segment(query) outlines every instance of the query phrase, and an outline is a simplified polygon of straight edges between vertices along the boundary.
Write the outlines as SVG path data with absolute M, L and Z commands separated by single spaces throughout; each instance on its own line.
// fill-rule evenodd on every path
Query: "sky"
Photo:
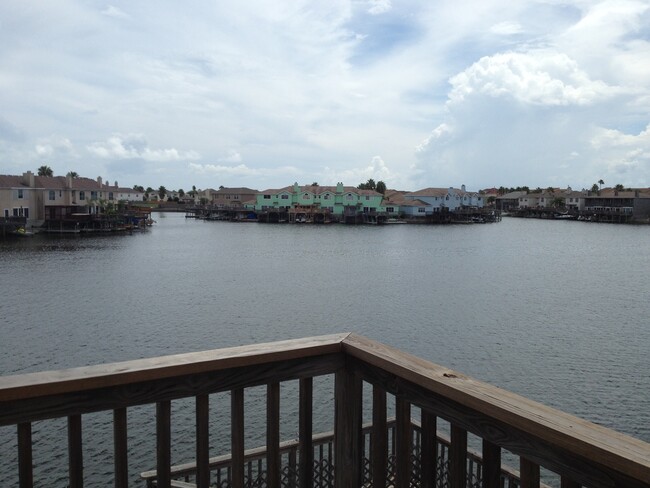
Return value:
M 19 174 L 48 164 L 58 176 L 74 170 L 81 176 L 119 182 L 120 187 L 139 185 L 179 190 L 243 186 L 260 190 L 298 184 L 356 185 L 371 178 L 402 190 L 466 185 L 471 190 L 503 186 L 589 188 L 601 178 L 607 186 L 650 187 L 650 0 L 563 1 L 559 0 L 462 0 L 192 1 L 19 1 L 0 2 L 0 174 Z

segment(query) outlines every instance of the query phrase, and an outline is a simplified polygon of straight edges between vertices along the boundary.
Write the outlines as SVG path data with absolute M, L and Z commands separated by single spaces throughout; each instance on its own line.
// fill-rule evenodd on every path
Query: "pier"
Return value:
M 541 467 L 560 476 L 562 488 L 650 487 L 650 444 L 581 419 L 360 336 L 346 333 L 55 371 L 0 377 L 0 426 L 15 426 L 18 444 L 16 467 L 20 488 L 30 488 L 44 482 L 33 477 L 32 422 L 67 418 L 68 430 L 67 462 L 70 488 L 84 486 L 83 418 L 93 412 L 112 411 L 114 464 L 110 467 L 115 488 L 126 488 L 129 484 L 128 460 L 130 439 L 127 431 L 129 408 L 139 405 L 155 405 L 156 464 L 153 470 L 143 467 L 142 480 L 158 487 L 208 488 L 213 483 L 227 488 L 272 487 L 426 487 L 448 486 L 453 488 L 518 486 L 523 488 L 542 487 Z M 195 461 L 183 466 L 172 466 L 171 403 L 186 398 L 194 399 Z M 246 417 L 245 389 L 260 386 L 266 387 L 266 446 L 256 453 L 245 449 Z M 220 458 L 210 457 L 209 421 L 213 395 L 229 396 L 230 451 Z M 334 385 L 334 429 L 321 437 L 313 435 L 315 377 L 331 377 Z M 297 380 L 299 387 L 292 402 L 299 406 L 298 440 L 280 439 L 280 384 Z M 517 459 L 517 472 L 504 466 L 505 455 Z M 480 440 L 478 453 L 470 449 L 470 437 Z M 364 410 L 371 412 L 371 424 L 363 424 Z M 388 418 L 389 405 L 394 405 L 395 419 Z M 439 431 L 448 430 L 448 439 Z

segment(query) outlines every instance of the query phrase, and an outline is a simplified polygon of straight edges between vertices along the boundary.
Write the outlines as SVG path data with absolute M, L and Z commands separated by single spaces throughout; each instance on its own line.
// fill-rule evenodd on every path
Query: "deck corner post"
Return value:
M 343 369 L 336 372 L 335 379 L 335 434 L 334 445 L 335 451 L 334 455 L 335 483 L 335 488 L 359 488 L 362 484 L 362 396 L 362 384 L 361 379 L 348 369 Z

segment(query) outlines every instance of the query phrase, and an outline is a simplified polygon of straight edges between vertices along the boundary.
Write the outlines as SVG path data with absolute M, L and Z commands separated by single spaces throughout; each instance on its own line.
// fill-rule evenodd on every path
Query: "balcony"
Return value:
M 76 488 L 84 486 L 82 417 L 93 412 L 112 412 L 113 462 L 106 483 L 121 488 L 129 486 L 129 438 L 127 431 L 129 409 L 141 405 L 155 405 L 156 469 L 142 473 L 143 485 L 162 487 L 326 487 L 462 487 L 541 486 L 540 467 L 555 474 L 561 487 L 650 487 L 650 444 L 580 419 L 354 334 L 341 334 L 56 371 L 0 377 L 0 426 L 17 426 L 17 475 L 21 488 L 44 484 L 44 480 L 34 479 L 32 423 L 48 419 L 67 418 L 69 487 Z M 182 399 L 194 399 L 195 462 L 172 466 L 171 405 Z M 245 450 L 245 389 L 264 386 L 266 447 Z M 210 458 L 209 424 L 212 398 L 221 395 L 230 395 L 230 453 Z M 314 377 L 332 376 L 334 385 L 334 432 L 314 435 Z M 281 441 L 280 383 L 297 380 L 298 439 Z M 510 462 L 518 463 L 518 472 L 504 466 Z M 389 418 L 390 406 L 394 405 L 394 419 Z M 363 423 L 364 413 L 372 422 Z M 448 438 L 440 429 L 446 425 Z

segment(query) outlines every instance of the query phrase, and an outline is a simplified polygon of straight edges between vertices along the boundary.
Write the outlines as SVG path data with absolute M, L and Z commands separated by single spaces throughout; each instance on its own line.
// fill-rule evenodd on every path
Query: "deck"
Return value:
M 82 433 L 82 417 L 90 412 L 113 411 L 114 487 L 123 488 L 129 486 L 127 418 L 130 406 L 155 404 L 156 470 L 143 473 L 143 479 L 159 487 L 269 487 L 294 486 L 304 488 L 317 486 L 356 487 L 501 487 L 504 481 L 525 488 L 541 486 L 540 466 L 560 476 L 562 487 L 650 487 L 650 444 L 591 423 L 357 335 L 340 334 L 48 372 L 0 377 L 0 426 L 16 425 L 18 444 L 17 469 L 20 488 L 28 488 L 44 483 L 33 476 L 32 421 L 67 417 L 69 487 L 78 488 L 84 485 Z M 196 461 L 182 467 L 171 465 L 171 405 L 176 399 L 195 398 Z M 255 454 L 245 449 L 245 389 L 261 385 L 266 387 L 266 446 Z M 227 393 L 230 397 L 230 454 L 221 458 L 210 458 L 208 427 L 212 395 Z M 313 435 L 314 377 L 332 374 L 334 381 L 334 428 L 332 434 Z M 297 441 L 280 439 L 280 383 L 298 379 L 299 433 Z M 508 470 L 501 459 L 506 454 L 518 457 L 518 472 Z M 468 447 L 469 434 L 482 440 L 479 454 Z M 449 439 L 440 436 L 438 425 L 443 422 L 449 425 Z M 365 426 L 362 421 L 364 408 L 371 410 L 372 422 Z M 394 401 L 395 419 L 389 419 L 387 404 Z M 326 458 L 326 470 L 314 469 Z M 414 410 L 419 410 L 419 420 L 414 419 Z M 319 459 L 322 448 L 328 453 Z

